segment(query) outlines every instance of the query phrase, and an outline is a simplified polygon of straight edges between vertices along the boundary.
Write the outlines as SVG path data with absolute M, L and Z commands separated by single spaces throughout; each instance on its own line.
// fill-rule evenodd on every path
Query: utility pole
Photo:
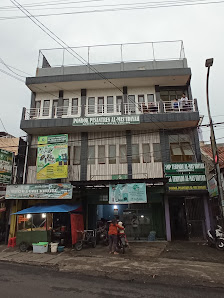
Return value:
M 206 89 L 207 105 L 209 119 L 210 129 L 210 137 L 211 145 L 213 156 L 213 160 L 215 168 L 216 177 L 218 190 L 219 203 L 221 219 L 223 225 L 224 211 L 224 202 L 223 191 L 222 186 L 220 169 L 219 162 L 219 156 L 218 152 L 217 147 L 214 130 L 213 123 L 210 110 L 209 99 L 209 80 L 210 68 L 213 64 L 213 58 L 211 58 L 206 60 L 205 65 L 208 68 L 207 73 Z

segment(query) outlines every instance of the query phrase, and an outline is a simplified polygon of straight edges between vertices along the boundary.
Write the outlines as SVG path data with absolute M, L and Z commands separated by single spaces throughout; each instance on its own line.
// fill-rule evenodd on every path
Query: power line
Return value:
M 194 3 L 176 4 L 152 6 L 148 5 L 132 7 L 117 8 L 105 9 L 94 10 L 82 11 L 69 12 L 59 13 L 39 14 L 31 16 L 36 18 L 38 17 L 57 16 L 67 15 L 82 14 L 96 13 L 105 12 L 124 11 L 138 10 L 147 9 L 166 8 L 173 7 L 180 7 L 189 6 L 202 5 L 217 4 L 224 3 L 224 0 L 220 0 L 222 1 L 211 1 L 200 3 Z M 0 20 L 5 21 L 3 20 L 8 20 L 21 19 L 28 18 L 28 16 L 12 16 L 10 17 L 0 17 Z
M 25 83 L 25 81 L 19 78 L 14 75 L 10 74 L 12 73 L 7 72 L 4 70 L 0 69 L 0 73 L 1 72 L 19 81 Z

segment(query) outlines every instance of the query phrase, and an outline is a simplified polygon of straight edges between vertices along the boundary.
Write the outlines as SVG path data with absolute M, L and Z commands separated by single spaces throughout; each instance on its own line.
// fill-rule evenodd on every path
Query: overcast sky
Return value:
M 211 109 L 214 123 L 224 121 L 223 100 L 223 93 L 222 88 L 223 84 L 224 54 L 224 20 L 223 16 L 224 8 L 224 3 L 206 5 L 173 7 L 152 9 L 121 11 L 86 14 L 78 14 L 62 16 L 52 16 L 39 18 L 44 24 L 71 46 L 150 41 L 177 40 L 183 40 L 188 64 L 192 71 L 192 78 L 191 82 L 193 97 L 198 99 L 200 114 L 205 115 L 204 123 L 208 123 L 206 104 L 205 89 L 206 76 L 205 59 L 214 57 L 214 64 L 211 70 L 210 81 L 210 93 Z M 34 75 L 37 63 L 39 49 L 58 47 L 56 43 L 28 19 L 0 20 L 0 56 L 7 64 Z M 21 136 L 26 134 L 19 128 L 23 106 L 29 108 L 30 102 L 30 91 L 24 84 L 0 72 L 1 100 L 0 116 L 8 132 L 15 136 Z M 147 2 L 147 0 L 120 0 L 112 1 L 106 0 L 102 2 L 82 3 L 82 5 L 88 6 L 107 4 Z M 22 15 L 22 13 L 16 10 L 5 13 L 0 8 L 0 17 Z M 21 4 L 50 2 L 54 0 L 18 0 Z M 216 130 L 216 138 L 223 138 L 224 126 L 219 126 Z M 10 6 L 13 4 L 8 0 L 1 0 L 0 6 Z M 209 140 L 208 129 L 203 128 L 204 141 Z M 49 13 L 51 10 L 37 11 L 31 13 Z M 4 65 L 0 63 L 0 69 L 10 72 Z M 69 4 L 75 7 L 81 4 Z M 0 131 L 4 130 L 0 122 Z M 224 142 L 224 138 L 217 141 Z M 54 10 L 58 13 L 62 10 Z

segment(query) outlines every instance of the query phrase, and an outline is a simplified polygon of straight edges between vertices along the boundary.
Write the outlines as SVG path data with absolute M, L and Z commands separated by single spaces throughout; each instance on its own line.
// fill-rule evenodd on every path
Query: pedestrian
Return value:
M 117 219 L 115 218 L 114 218 L 111 223 L 109 227 L 109 233 L 108 231 L 109 239 L 109 253 L 112 254 L 118 254 L 117 249 L 117 241 L 118 229 L 121 230 L 125 229 L 123 227 L 118 225 L 117 223 Z
M 134 236 L 134 240 L 138 240 L 136 239 L 140 240 L 139 233 L 139 221 L 136 215 L 134 215 L 132 221 L 131 220 L 132 226 L 132 228 Z
M 188 110 L 188 98 L 187 98 L 185 93 L 183 93 L 182 96 L 181 100 L 180 98 L 181 106 L 182 110 L 184 111 Z

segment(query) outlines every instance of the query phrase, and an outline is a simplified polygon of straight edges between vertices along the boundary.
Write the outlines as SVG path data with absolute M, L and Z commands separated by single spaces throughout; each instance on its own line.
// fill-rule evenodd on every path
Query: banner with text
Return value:
M 68 183 L 55 184 L 57 183 L 53 184 L 35 184 L 13 185 L 8 185 L 6 189 L 6 199 L 60 199 L 72 199 L 72 185 Z
M 143 203 L 147 203 L 146 187 L 145 183 L 135 183 L 131 184 L 124 184 L 110 185 L 109 188 L 109 204 L 122 204 Z
M 167 163 L 169 164 L 164 164 L 164 167 L 165 177 L 170 179 L 169 180 L 167 186 L 169 191 L 176 191 L 197 190 L 206 190 L 207 188 L 207 182 L 205 172 L 205 165 L 202 163 Z
M 120 125 L 135 124 L 139 124 L 140 122 L 140 116 L 138 115 L 129 116 L 129 115 L 122 116 L 118 115 L 119 116 L 110 116 L 90 117 L 85 117 L 73 118 L 73 126 L 85 126 L 104 125 Z
M 1 149 L 0 149 L 0 184 L 9 184 L 11 183 L 12 175 L 13 154 L 14 153 Z
M 37 180 L 58 179 L 63 178 L 67 178 L 68 174 L 68 137 L 67 133 L 62 135 L 58 135 L 42 136 L 38 137 L 38 141 L 37 164 Z

